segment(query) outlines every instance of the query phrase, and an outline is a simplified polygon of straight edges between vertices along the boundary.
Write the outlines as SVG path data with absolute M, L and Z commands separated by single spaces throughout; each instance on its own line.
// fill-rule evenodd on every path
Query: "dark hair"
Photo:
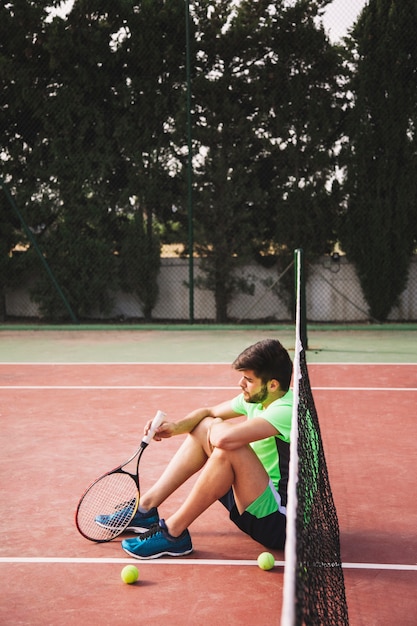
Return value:
M 293 366 L 291 359 L 287 351 L 278 340 L 272 339 L 265 339 L 254 344 L 245 349 L 235 360 L 233 364 L 234 369 L 239 370 L 252 370 L 259 379 L 265 384 L 272 379 L 276 379 L 280 384 L 282 390 L 286 392 L 289 388 L 292 376 Z

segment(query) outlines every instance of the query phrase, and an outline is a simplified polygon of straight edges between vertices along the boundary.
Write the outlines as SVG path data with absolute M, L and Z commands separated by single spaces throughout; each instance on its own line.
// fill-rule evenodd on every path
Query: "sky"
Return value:
M 330 39 L 334 42 L 347 34 L 348 30 L 355 22 L 361 11 L 368 2 L 368 0 L 334 0 L 329 4 L 323 17 L 323 23 Z M 59 14 L 66 13 L 73 3 L 73 0 L 63 0 Z
M 358 17 L 364 7 L 368 4 L 368 0 L 333 0 L 332 4 L 329 4 L 323 17 L 323 24 L 331 40 L 334 42 L 345 36 Z

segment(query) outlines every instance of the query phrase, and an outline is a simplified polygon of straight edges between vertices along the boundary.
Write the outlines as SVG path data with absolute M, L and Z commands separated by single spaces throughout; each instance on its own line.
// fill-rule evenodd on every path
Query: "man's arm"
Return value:
M 212 447 L 216 447 L 228 450 L 236 449 L 255 441 L 275 436 L 279 433 L 275 427 L 269 422 L 261 417 L 258 417 L 253 419 L 235 424 L 228 424 L 222 421 L 215 421 L 212 425 L 209 432 L 209 442 Z
M 175 422 L 165 422 L 156 430 L 155 439 L 157 441 L 163 438 L 167 438 L 181 434 L 190 433 L 205 417 L 221 418 L 221 420 L 227 420 L 239 416 L 231 407 L 231 401 L 227 401 L 211 407 L 204 407 L 196 409 L 188 414 L 183 418 Z M 148 432 L 151 422 L 148 422 L 145 427 L 145 434 Z

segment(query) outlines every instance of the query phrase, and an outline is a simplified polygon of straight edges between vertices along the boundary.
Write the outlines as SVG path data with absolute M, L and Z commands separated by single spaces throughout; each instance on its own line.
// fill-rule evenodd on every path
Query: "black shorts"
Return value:
M 242 515 L 238 511 L 235 500 L 233 490 L 231 489 L 219 500 L 230 513 L 230 519 L 236 524 L 238 528 L 258 542 L 268 548 L 273 549 L 283 550 L 285 545 L 286 533 L 286 516 L 278 510 L 262 518 L 257 518 L 246 510 Z

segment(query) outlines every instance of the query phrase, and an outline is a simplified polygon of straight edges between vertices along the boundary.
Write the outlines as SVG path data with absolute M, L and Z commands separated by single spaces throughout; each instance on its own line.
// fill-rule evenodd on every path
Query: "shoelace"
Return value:
M 159 524 L 160 523 L 154 523 L 149 530 L 140 534 L 140 540 L 146 540 L 154 536 L 160 532 L 163 533 L 163 530 Z

